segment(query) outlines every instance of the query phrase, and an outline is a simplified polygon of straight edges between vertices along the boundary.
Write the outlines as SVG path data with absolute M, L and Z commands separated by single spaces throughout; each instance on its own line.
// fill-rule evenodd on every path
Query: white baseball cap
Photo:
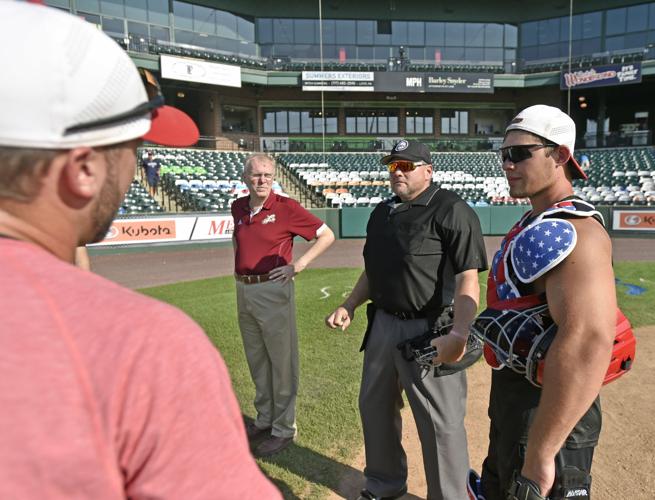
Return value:
M 198 129 L 190 117 L 181 111 L 165 105 L 159 88 L 151 89 L 154 78 L 150 74 L 146 84 L 130 57 L 120 46 L 94 26 L 62 11 L 44 6 L 13 1 L 0 1 L 0 62 L 4 73 L 0 81 L 0 146 L 42 149 L 67 149 L 80 146 L 100 146 L 118 143 L 138 138 L 168 146 L 189 146 L 198 140 Z
M 566 113 L 555 107 L 544 105 L 533 105 L 521 111 L 510 123 L 507 127 L 505 133 L 507 133 L 512 130 L 520 130 L 529 132 L 539 136 L 555 144 L 565 146 L 569 149 L 571 156 L 568 163 L 572 168 L 573 178 L 587 179 L 587 176 L 582 168 L 573 155 L 576 136 L 576 127 L 574 122 Z

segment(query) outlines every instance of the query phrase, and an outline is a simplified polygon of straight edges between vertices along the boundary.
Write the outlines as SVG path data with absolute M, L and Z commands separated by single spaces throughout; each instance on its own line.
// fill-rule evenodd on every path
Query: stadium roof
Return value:
M 569 14 L 569 0 L 436 0 L 432 1 L 404 0 L 322 0 L 322 16 L 327 19 L 423 20 L 473 22 L 492 22 L 516 24 L 525 21 L 565 16 Z M 290 1 L 282 3 L 278 0 L 238 0 L 189 0 L 193 3 L 216 8 L 247 16 L 257 17 L 318 18 L 318 0 L 296 2 Z M 583 13 L 647 3 L 643 0 L 574 0 L 573 9 L 574 14 Z

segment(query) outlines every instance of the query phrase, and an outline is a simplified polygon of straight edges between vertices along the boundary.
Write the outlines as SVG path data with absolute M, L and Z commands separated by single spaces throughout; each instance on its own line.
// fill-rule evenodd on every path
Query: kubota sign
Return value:
M 613 217 L 613 230 L 646 231 L 655 232 L 655 211 L 635 210 L 615 210 Z

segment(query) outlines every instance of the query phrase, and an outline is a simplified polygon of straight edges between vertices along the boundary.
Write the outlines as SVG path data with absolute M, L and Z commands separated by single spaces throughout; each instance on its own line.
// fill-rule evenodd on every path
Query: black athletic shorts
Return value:
M 490 440 L 488 455 L 483 464 L 482 477 L 482 490 L 487 500 L 505 500 L 515 472 L 521 470 L 526 448 L 528 431 L 539 402 L 541 390 L 534 386 L 523 377 L 507 368 L 500 370 L 493 370 L 489 408 L 488 412 L 491 423 L 489 436 Z M 577 424 L 567 439 L 556 460 L 556 479 L 562 477 L 566 466 L 578 468 L 583 473 L 590 474 L 594 448 L 598 441 L 602 421 L 599 397 L 597 398 L 587 412 Z

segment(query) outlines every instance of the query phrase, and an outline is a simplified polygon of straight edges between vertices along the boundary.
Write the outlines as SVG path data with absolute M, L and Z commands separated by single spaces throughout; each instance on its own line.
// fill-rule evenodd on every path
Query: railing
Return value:
M 233 64 L 260 69 L 265 69 L 267 64 L 267 59 L 254 56 L 239 54 L 221 50 L 185 44 L 176 43 L 131 35 L 125 38 L 113 37 L 125 50 L 133 52 L 148 53 L 157 55 L 162 54 L 176 55 L 199 58 L 229 64 Z
M 404 60 L 402 66 L 389 66 L 386 60 L 379 59 L 373 60 L 351 60 L 343 62 L 336 59 L 321 60 L 309 58 L 300 60 L 282 56 L 274 56 L 270 58 L 264 58 L 250 55 L 238 54 L 222 50 L 160 40 L 132 35 L 125 37 L 115 34 L 110 35 L 127 51 L 143 53 L 178 55 L 206 59 L 229 64 L 235 64 L 253 68 L 286 71 L 327 70 L 370 71 L 405 71 L 492 72 L 496 73 L 504 71 L 502 63 L 497 61 L 471 61 L 447 60 L 440 62 L 418 60 L 414 61 Z
M 641 146 L 653 145 L 653 135 L 651 130 L 636 130 L 631 132 L 617 132 L 615 131 L 603 133 L 599 138 L 596 133 L 586 134 L 581 140 L 580 147 L 589 148 L 618 147 Z
M 653 55 L 648 48 L 640 48 L 636 49 L 625 49 L 595 53 L 574 57 L 571 62 L 571 68 L 574 70 L 584 69 L 596 66 L 608 64 L 618 64 L 639 61 L 646 59 L 652 59 Z M 536 72 L 568 70 L 568 60 L 565 56 L 555 58 L 534 60 L 522 60 L 518 63 L 521 71 L 528 73 Z
M 259 143 L 258 139 L 246 138 L 233 139 L 228 137 L 206 136 L 201 136 L 194 147 L 204 149 L 227 151 L 259 151 Z
M 488 151 L 497 149 L 502 141 L 502 137 L 481 137 L 475 138 L 461 137 L 444 137 L 439 139 L 418 137 L 413 137 L 410 133 L 407 137 L 415 139 L 427 145 L 432 151 L 450 151 L 461 152 Z M 325 152 L 383 152 L 391 149 L 381 139 L 338 137 L 325 138 Z M 286 141 L 280 141 L 276 149 L 276 140 L 269 141 L 269 151 L 312 152 L 323 152 L 322 138 L 290 138 Z

